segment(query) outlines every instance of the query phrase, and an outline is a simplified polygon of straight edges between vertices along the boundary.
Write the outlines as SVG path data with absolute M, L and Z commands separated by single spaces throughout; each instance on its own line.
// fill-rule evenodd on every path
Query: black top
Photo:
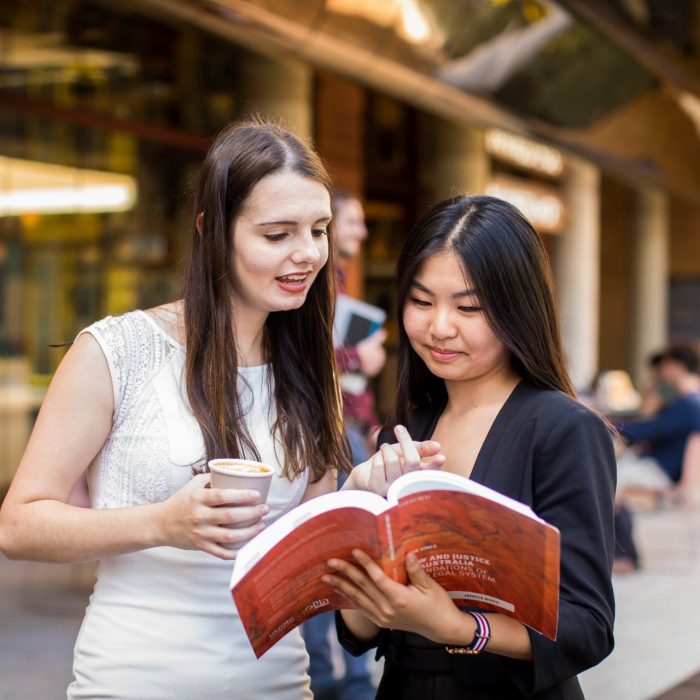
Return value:
M 476 656 L 450 656 L 449 665 L 460 685 L 471 688 L 492 689 L 492 698 L 574 699 L 583 697 L 575 675 L 601 662 L 613 649 L 614 598 L 611 577 L 614 544 L 613 507 L 616 473 L 616 465 L 611 435 L 605 423 L 593 412 L 561 392 L 538 388 L 522 380 L 499 412 L 481 448 L 470 478 L 530 506 L 536 514 L 561 531 L 559 622 L 556 642 L 529 629 L 533 660 L 521 661 L 486 653 Z M 416 647 L 434 647 L 433 656 L 443 647 L 413 634 L 384 629 L 372 642 L 362 642 L 353 636 L 337 615 L 340 642 L 350 653 L 359 654 L 377 645 L 377 657 L 386 656 L 389 664 L 401 664 L 401 649 L 407 647 L 413 659 Z M 428 440 L 432 435 L 444 406 L 414 411 L 407 426 L 414 440 Z M 394 442 L 393 432 L 383 431 L 378 442 Z
M 644 454 L 655 459 L 671 480 L 677 483 L 681 478 L 684 455 L 688 438 L 692 433 L 700 431 L 700 396 L 697 392 L 681 397 L 658 412 L 655 416 L 642 420 L 623 421 L 618 425 L 621 435 L 632 443 L 646 443 Z

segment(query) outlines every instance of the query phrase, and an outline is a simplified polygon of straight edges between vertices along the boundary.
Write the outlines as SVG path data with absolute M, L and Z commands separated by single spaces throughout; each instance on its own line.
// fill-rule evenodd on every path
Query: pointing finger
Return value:
M 401 461 L 396 453 L 391 446 L 385 443 L 381 447 L 381 451 L 384 462 L 386 475 L 386 481 L 387 487 L 402 475 L 402 470 Z
M 407 429 L 401 425 L 397 425 L 394 429 L 394 431 L 401 449 L 404 465 L 404 472 L 412 471 L 419 468 L 421 458 L 418 450 Z

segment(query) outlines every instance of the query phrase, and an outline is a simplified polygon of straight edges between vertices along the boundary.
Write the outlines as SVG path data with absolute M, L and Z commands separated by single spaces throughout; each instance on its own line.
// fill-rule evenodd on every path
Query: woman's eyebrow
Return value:
M 296 221 L 286 221 L 282 220 L 280 221 L 269 221 L 261 222 L 254 224 L 257 226 L 283 226 L 296 225 Z
M 465 289 L 465 290 L 452 294 L 453 298 L 460 298 L 470 296 L 476 296 L 477 294 L 476 289 Z M 414 280 L 412 286 L 416 288 L 424 293 L 429 295 L 434 296 L 434 293 L 418 281 Z
M 433 295 L 433 293 L 426 287 L 419 282 L 415 280 L 414 280 L 411 285 L 413 287 L 429 295 Z
M 279 221 L 265 221 L 256 223 L 253 225 L 262 227 L 269 226 L 296 226 L 300 222 L 293 220 L 281 220 Z M 323 216 L 315 220 L 314 224 L 324 223 L 325 225 L 331 221 L 331 217 L 327 216 Z

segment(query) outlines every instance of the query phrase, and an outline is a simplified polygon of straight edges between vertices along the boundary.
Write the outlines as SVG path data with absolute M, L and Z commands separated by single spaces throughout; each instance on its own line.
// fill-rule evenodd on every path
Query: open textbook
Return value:
M 560 534 L 557 529 L 536 516 L 529 507 L 466 478 L 438 470 L 420 470 L 403 475 L 390 486 L 386 499 L 366 491 L 349 490 L 330 493 L 303 503 L 280 518 L 238 551 L 231 579 L 232 594 L 253 649 L 258 658 L 292 629 L 316 614 L 330 610 L 352 607 L 348 600 L 320 578 L 331 571 L 326 563 L 332 557 L 356 563 L 350 552 L 357 548 L 367 553 L 396 581 L 406 583 L 405 554 L 414 551 L 427 573 L 449 592 L 456 604 L 499 612 L 514 618 L 552 639 L 556 637 L 558 614 Z

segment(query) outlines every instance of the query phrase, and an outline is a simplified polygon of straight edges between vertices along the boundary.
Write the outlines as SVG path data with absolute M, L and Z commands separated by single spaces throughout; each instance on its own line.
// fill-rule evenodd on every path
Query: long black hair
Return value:
M 520 376 L 536 385 L 555 389 L 574 396 L 564 357 L 549 262 L 541 239 L 526 218 L 511 204 L 491 196 L 459 196 L 434 205 L 414 226 L 401 251 L 397 266 L 397 314 L 399 331 L 398 385 L 396 399 L 397 421 L 405 423 L 411 410 L 422 406 L 439 405 L 446 400 L 446 388 L 443 380 L 432 374 L 410 345 L 403 323 L 403 313 L 414 279 L 427 259 L 439 253 L 450 251 L 456 255 L 475 289 L 486 319 L 494 333 L 510 352 L 513 368 Z

